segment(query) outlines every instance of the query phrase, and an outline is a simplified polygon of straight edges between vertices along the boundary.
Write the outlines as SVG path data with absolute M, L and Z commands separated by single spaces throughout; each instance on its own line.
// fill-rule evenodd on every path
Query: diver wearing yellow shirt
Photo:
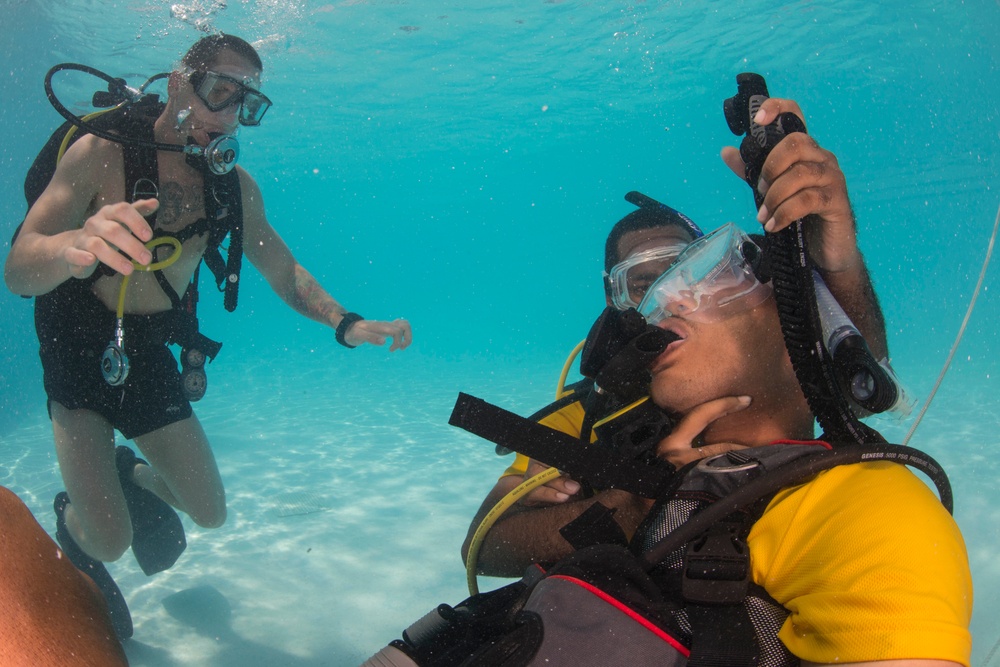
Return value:
M 897 666 L 970 664 L 972 588 L 965 546 L 956 524 L 929 488 L 911 472 L 893 463 L 863 463 L 831 469 L 774 495 L 748 535 L 752 580 L 785 610 L 772 635 L 788 653 L 788 664 L 848 664 L 884 661 Z M 796 378 L 781 336 L 774 296 L 750 274 L 719 257 L 719 273 L 682 271 L 671 265 L 692 240 L 675 220 L 658 227 L 649 225 L 608 240 L 608 272 L 636 256 L 661 261 L 644 282 L 636 272 L 622 276 L 623 293 L 638 285 L 634 303 L 650 323 L 670 332 L 675 339 L 652 364 L 651 398 L 659 408 L 680 418 L 673 431 L 657 447 L 657 455 L 679 466 L 711 455 L 745 448 L 768 449 L 773 442 L 813 440 L 814 417 Z M 878 355 L 885 355 L 880 318 L 855 306 L 868 296 L 862 260 L 854 242 L 854 225 L 841 176 L 830 154 L 802 135 L 790 135 L 770 156 L 761 177 L 770 184 L 762 209 L 771 232 L 809 215 L 830 235 L 823 251 L 835 253 L 836 242 L 849 238 L 850 251 L 838 254 L 846 264 L 835 269 L 814 258 L 836 298 L 863 332 Z M 559 530 L 598 503 L 613 511 L 613 520 L 633 539 L 650 514 L 653 501 L 613 488 L 583 499 L 577 481 L 561 476 L 523 498 L 492 526 L 481 547 L 477 571 L 492 576 L 520 576 L 531 563 L 557 563 L 575 550 Z M 470 527 L 470 538 L 483 515 L 520 480 L 544 468 L 521 455 L 500 478 Z M 545 417 L 542 424 L 579 438 L 584 408 L 577 401 Z M 770 99 L 761 110 L 764 125 L 781 110 L 798 110 L 790 102 Z M 795 192 L 828 188 L 829 198 L 796 199 Z M 794 168 L 803 163 L 826 164 L 824 177 L 814 169 Z M 717 281 L 708 275 L 726 275 L 730 282 Z M 839 174 L 831 186 L 829 169 Z

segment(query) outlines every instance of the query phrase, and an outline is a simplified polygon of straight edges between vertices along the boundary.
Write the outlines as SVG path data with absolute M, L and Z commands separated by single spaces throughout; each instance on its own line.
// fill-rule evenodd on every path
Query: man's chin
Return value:
M 682 416 L 698 404 L 684 397 L 664 392 L 658 392 L 654 389 L 651 393 L 651 398 L 653 402 L 658 408 L 674 418 L 678 418 Z

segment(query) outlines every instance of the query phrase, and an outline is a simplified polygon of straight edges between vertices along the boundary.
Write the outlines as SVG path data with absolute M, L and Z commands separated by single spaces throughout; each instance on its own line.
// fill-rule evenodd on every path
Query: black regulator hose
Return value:
M 835 366 L 822 341 L 823 335 L 813 282 L 813 269 L 809 255 L 802 220 L 798 220 L 778 233 L 767 233 L 765 251 L 769 256 L 768 263 L 782 331 L 796 376 L 812 411 L 824 432 L 824 437 L 828 442 L 868 444 L 887 442 L 878 432 L 864 424 L 855 416 L 850 403 L 840 389 Z M 739 151 L 745 164 L 745 179 L 753 190 L 757 207 L 762 205 L 763 197 L 756 189 L 763 165 L 769 153 L 786 134 L 805 131 L 805 126 L 795 113 L 783 113 L 773 124 L 761 126 L 752 121 L 761 105 L 769 96 L 763 76 L 753 73 L 742 73 L 737 76 L 738 93 L 724 102 L 724 112 L 731 131 L 738 135 L 745 134 Z
M 878 432 L 864 424 L 855 416 L 850 403 L 840 388 L 835 366 L 823 344 L 818 310 L 813 296 L 812 268 L 809 263 L 802 220 L 798 220 L 790 226 L 774 235 L 771 244 L 772 283 L 785 342 L 794 369 L 810 408 L 824 432 L 824 439 L 832 443 L 853 442 L 860 444 L 885 443 L 885 439 Z
M 147 86 L 155 80 L 169 76 L 165 74 L 159 74 L 147 80 L 140 89 L 130 89 L 124 79 L 113 77 L 92 67 L 75 63 L 62 63 L 52 67 L 45 76 L 43 84 L 46 96 L 53 108 L 65 119 L 78 128 L 97 137 L 120 144 L 122 143 L 160 150 L 178 152 L 185 152 L 185 146 L 143 140 L 111 133 L 77 116 L 64 106 L 55 94 L 52 85 L 52 77 L 59 72 L 69 70 L 79 71 L 101 79 L 108 83 L 108 92 L 98 91 L 93 95 L 93 104 L 99 108 L 138 102 Z
M 239 156 L 239 143 L 233 135 L 215 134 L 207 146 L 203 147 L 191 142 L 186 145 L 170 144 L 113 134 L 75 115 L 65 107 L 55 94 L 52 85 L 52 77 L 59 71 L 73 70 L 92 75 L 108 83 L 108 92 L 99 91 L 93 95 L 94 106 L 112 106 L 123 107 L 142 102 L 145 88 L 154 81 L 170 76 L 164 72 L 150 78 L 138 89 L 129 88 L 123 79 L 113 77 L 92 67 L 75 63 L 62 63 L 52 67 L 44 78 L 44 87 L 47 99 L 56 111 L 75 127 L 100 138 L 117 143 L 186 154 L 190 164 L 211 174 L 220 175 L 227 173 L 234 168 Z

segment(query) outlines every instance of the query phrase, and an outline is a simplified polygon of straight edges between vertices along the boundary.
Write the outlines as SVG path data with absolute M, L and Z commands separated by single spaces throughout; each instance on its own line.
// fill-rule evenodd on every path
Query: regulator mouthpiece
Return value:
M 195 168 L 217 176 L 226 174 L 234 168 L 238 160 L 239 154 L 239 143 L 235 136 L 231 135 L 214 133 L 210 135 L 211 140 L 207 146 L 203 147 L 197 145 L 192 138 L 188 138 L 188 144 L 184 150 L 187 156 L 187 163 Z

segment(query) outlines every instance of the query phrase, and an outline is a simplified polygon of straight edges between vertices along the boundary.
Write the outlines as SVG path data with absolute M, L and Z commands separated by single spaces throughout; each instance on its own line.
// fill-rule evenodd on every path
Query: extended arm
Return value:
M 315 278 L 296 261 L 287 246 L 266 219 L 260 191 L 255 182 L 244 171 L 240 170 L 244 204 L 244 250 L 248 258 L 260 271 L 277 295 L 291 307 L 302 315 L 333 328 L 339 325 L 347 310 L 323 289 Z M 391 322 L 364 320 L 356 322 L 347 329 L 345 339 L 352 347 L 364 343 L 383 346 L 388 338 L 392 338 L 391 351 L 407 348 L 412 339 L 409 322 L 399 319 Z

